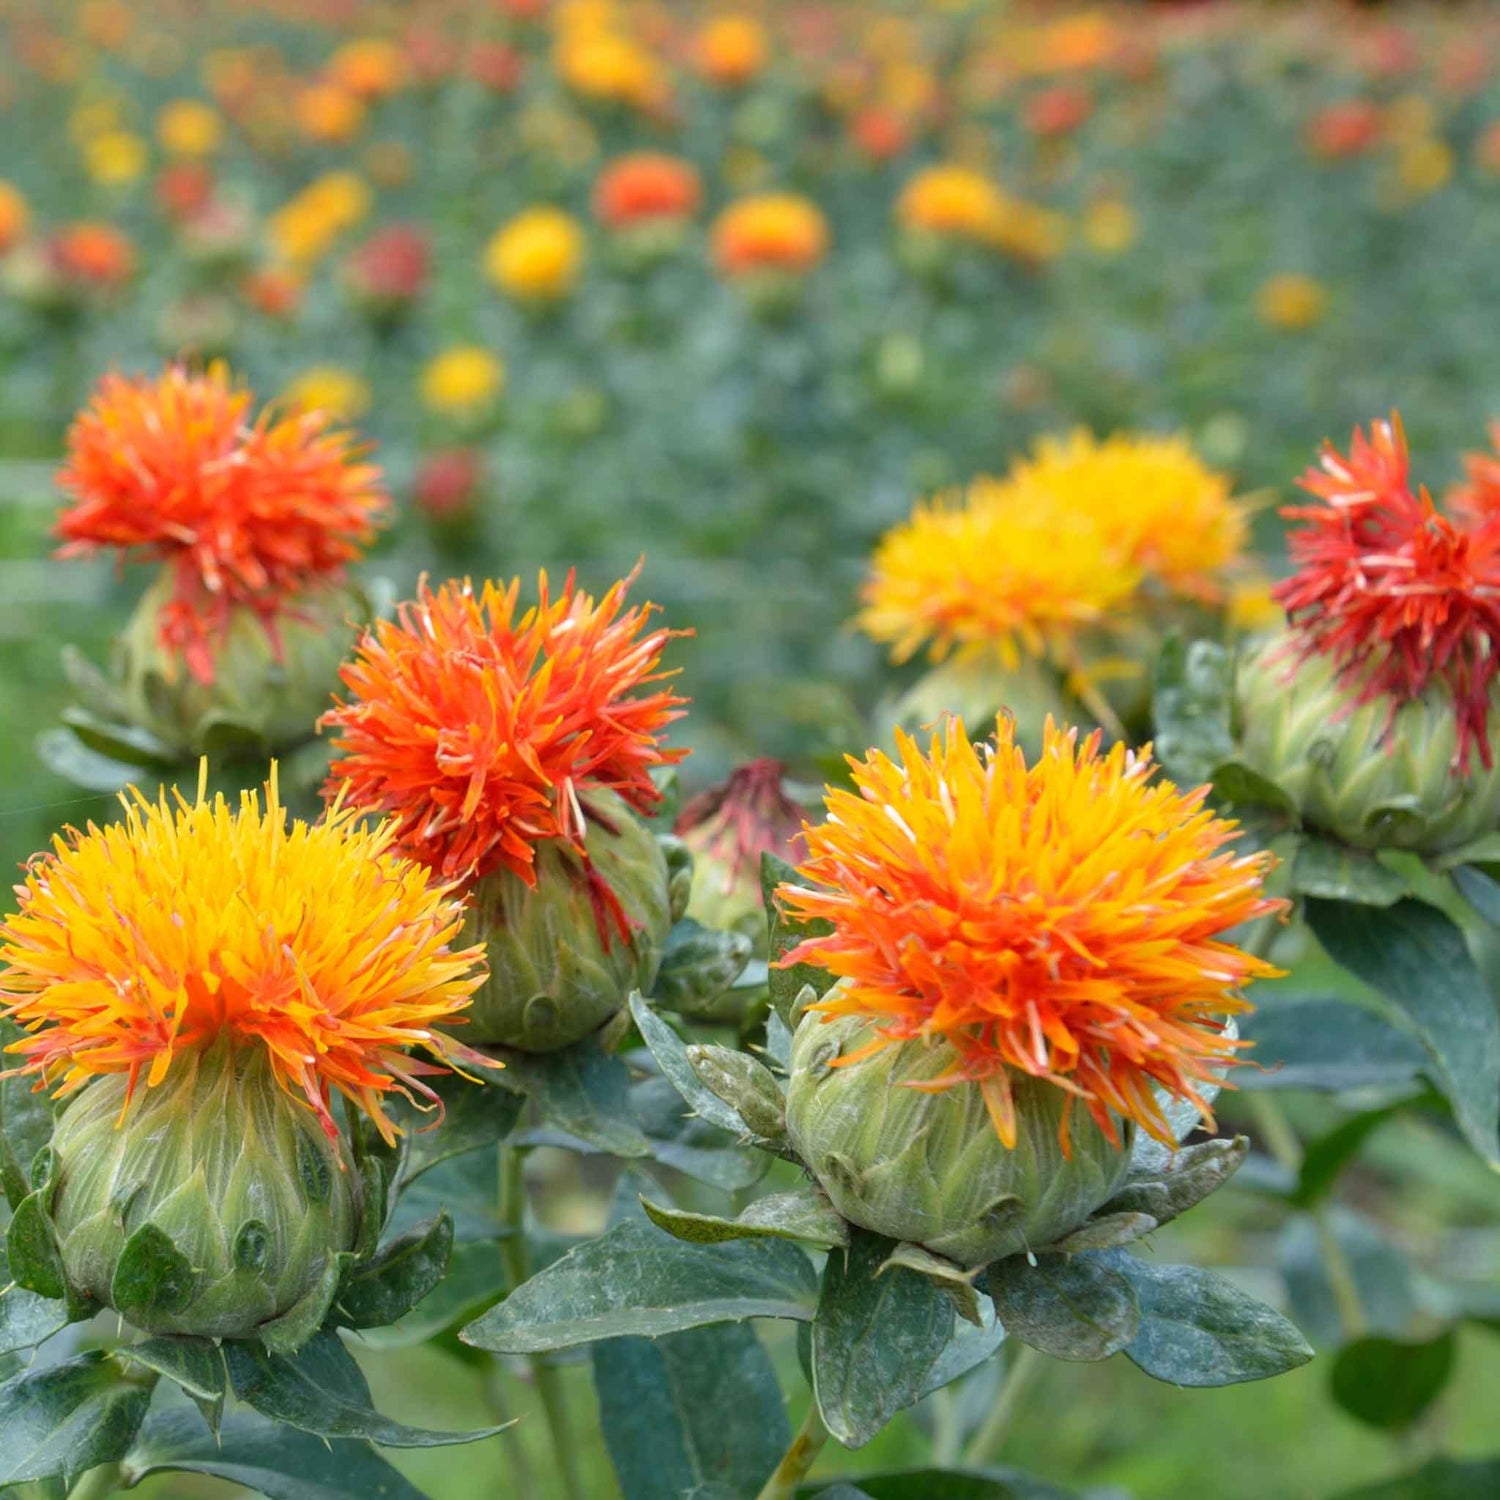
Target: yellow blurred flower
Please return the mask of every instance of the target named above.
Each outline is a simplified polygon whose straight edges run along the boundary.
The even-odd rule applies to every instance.
[[[1068,223],[1060,213],[1044,206],[1002,194],[1000,207],[989,228],[986,241],[995,249],[1026,262],[1042,262],[1053,259],[1065,248],[1068,240]]]
[[[769,271],[797,275],[812,269],[826,254],[831,238],[826,218],[814,201],[794,193],[769,193],[743,198],[725,207],[714,223],[711,234],[713,256],[720,273],[733,277]]]
[[[84,147],[85,167],[90,178],[96,183],[107,186],[123,186],[137,181],[146,171],[149,161],[149,149],[146,142],[139,136],[127,131],[110,131],[91,138]]]
[[[1134,212],[1126,202],[1117,198],[1104,198],[1093,201],[1085,210],[1082,222],[1082,233],[1085,243],[1098,254],[1108,256],[1122,254],[1134,244],[1138,236],[1138,223]]]
[[[341,235],[365,218],[371,207],[371,192],[364,180],[355,173],[333,172],[316,179],[269,217],[267,225],[268,237],[279,258],[293,265],[303,266],[322,257]]]
[[[161,108],[156,117],[156,136],[163,149],[171,156],[194,159],[209,156],[219,148],[223,133],[223,122],[217,111],[203,101],[189,98],[171,100]]]
[[[378,99],[398,91],[407,81],[408,71],[404,54],[396,44],[384,38],[365,37],[353,39],[339,47],[328,60],[325,71],[332,82],[363,99]]]
[[[428,409],[440,415],[460,418],[481,415],[504,391],[506,372],[503,363],[486,349],[475,345],[458,345],[440,352],[423,369],[420,381],[421,398]]]
[[[764,27],[756,18],[742,14],[726,14],[712,18],[705,23],[696,37],[694,49],[699,69],[705,78],[722,87],[742,87],[761,72],[769,56],[770,44]]]
[[[906,184],[896,204],[896,217],[903,226],[931,233],[980,240],[986,237],[1001,209],[1002,195],[997,186],[981,173],[956,164],[939,164],[922,170]]]
[[[1302,331],[1321,321],[1327,309],[1327,292],[1324,286],[1312,277],[1297,273],[1288,273],[1272,277],[1261,285],[1256,295],[1256,308],[1261,320],[1271,327],[1288,331]]]
[[[0,254],[4,253],[25,236],[31,221],[30,207],[26,198],[13,184],[0,179]]]
[[[572,92],[595,102],[627,104],[647,111],[663,103],[669,92],[666,72],[657,57],[629,36],[618,32],[581,27],[560,34],[552,57],[558,75]]]
[[[1396,168],[1398,181],[1407,194],[1416,197],[1428,196],[1440,190],[1451,180],[1455,167],[1455,156],[1451,146],[1435,135],[1414,140],[1402,146],[1397,155]]]
[[[1281,625],[1285,619],[1285,611],[1272,595],[1272,581],[1264,575],[1256,574],[1233,583],[1229,591],[1226,614],[1230,628],[1237,633],[1252,634]]]
[[[555,207],[539,206],[525,210],[500,228],[490,240],[484,254],[485,271],[496,284],[515,298],[531,301],[552,301],[568,296],[576,283],[584,263],[585,243],[582,227],[572,216]]]
[[[314,83],[303,88],[296,97],[294,111],[298,127],[308,140],[322,144],[343,144],[353,139],[363,126],[366,110],[359,96],[334,83]]]
[[[370,387],[364,379],[354,372],[341,367],[329,365],[309,368],[296,377],[283,392],[282,400],[289,409],[301,411],[322,411],[339,421],[347,422],[356,420],[370,408],[372,398]]]

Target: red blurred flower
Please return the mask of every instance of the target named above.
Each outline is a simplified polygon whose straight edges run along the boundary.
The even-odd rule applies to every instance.
[[[469,77],[482,86],[498,93],[511,93],[519,86],[524,72],[524,61],[522,55],[512,47],[500,42],[483,41],[475,44],[467,55],[466,64]]]
[[[1307,126],[1306,139],[1309,150],[1315,155],[1326,160],[1344,159],[1366,153],[1378,143],[1382,129],[1382,117],[1380,107],[1370,99],[1348,99],[1326,105],[1313,116]]]
[[[1284,508],[1282,514],[1305,524],[1289,536],[1289,551],[1298,571],[1274,589],[1307,653],[1321,652],[1336,661],[1341,679],[1360,703],[1389,698],[1392,712],[1436,682],[1452,693],[1457,716],[1457,769],[1464,770],[1476,745],[1486,768],[1493,762],[1486,722],[1491,685],[1500,669],[1500,525],[1467,526],[1438,512],[1426,490],[1410,488],[1408,447],[1398,416],[1372,425],[1369,438],[1356,428],[1347,459],[1327,444],[1316,467],[1299,481],[1322,504]]]
[[[453,448],[430,453],[423,457],[416,472],[413,488],[415,501],[420,509],[434,521],[445,522],[460,519],[471,512],[484,472],[483,453],[471,448]]]
[[[431,255],[427,235],[419,227],[408,224],[395,224],[376,231],[350,254],[345,264],[345,275],[357,299],[372,307],[388,310],[408,305],[419,297],[425,288],[430,274]]]
[[[205,164],[198,161],[181,161],[167,164],[160,171],[154,185],[155,198],[162,211],[173,219],[182,220],[190,218],[205,208],[211,200],[215,185],[213,171]]]
[[[592,201],[594,216],[609,228],[618,229],[646,221],[687,219],[697,212],[702,199],[702,183],[695,166],[683,159],[660,153],[642,152],[625,155],[606,165],[596,181]]]
[[[804,851],[805,810],[782,789],[785,766],[773,759],[761,758],[735,768],[725,782],[701,793],[684,804],[674,825],[674,832],[687,839],[694,850],[711,856],[724,865],[731,880],[745,875],[758,879],[761,855],[768,852],[784,860],[799,859]]]
[[[1023,123],[1032,134],[1043,137],[1055,137],[1069,134],[1083,124],[1093,112],[1093,97],[1085,87],[1071,83],[1059,83],[1034,94],[1024,105]]]
[[[849,130],[852,140],[863,155],[875,162],[887,161],[903,153],[910,143],[910,133],[905,120],[895,111],[877,105],[860,110],[850,122]]]

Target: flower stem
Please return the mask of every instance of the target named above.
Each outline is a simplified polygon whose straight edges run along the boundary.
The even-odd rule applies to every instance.
[[[122,1472],[120,1462],[110,1462],[86,1471],[68,1493],[68,1500],[103,1500],[119,1491]]]
[[[1042,1356],[1038,1351],[1027,1345],[1019,1344],[1008,1358],[1001,1388],[988,1415],[969,1443],[964,1453],[965,1466],[978,1466],[990,1462],[998,1455],[1022,1396],[1040,1369]]]
[[[804,1422],[776,1468],[759,1493],[757,1500],[791,1500],[830,1435],[818,1411],[817,1401],[812,1399]]]
[[[563,1385],[561,1369],[542,1356],[532,1356],[528,1362],[532,1379],[541,1400],[551,1441],[553,1463],[566,1500],[589,1500],[578,1465],[578,1445],[571,1428],[567,1393]],[[499,1215],[503,1232],[501,1251],[506,1270],[509,1292],[526,1282],[530,1273],[525,1241],[526,1200],[523,1149],[503,1142],[499,1148]]]

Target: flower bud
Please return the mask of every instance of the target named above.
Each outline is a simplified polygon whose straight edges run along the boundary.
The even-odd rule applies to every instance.
[[[155,1087],[138,1084],[127,1104],[128,1080],[118,1073],[97,1078],[68,1104],[54,1133],[52,1178],[45,1188],[69,1287],[103,1302],[144,1332],[220,1338],[266,1336],[268,1325],[291,1314],[316,1326],[336,1287],[337,1255],[353,1250],[362,1214],[358,1178],[340,1163],[337,1146],[322,1130],[315,1114],[277,1084],[264,1046],[236,1046],[227,1037],[205,1052],[184,1052]]]
[[[1309,827],[1362,849],[1403,849],[1434,855],[1500,828],[1500,766],[1486,768],[1474,757],[1465,773],[1457,772],[1459,721],[1453,698],[1442,682],[1434,681],[1418,696],[1396,708],[1383,696],[1358,704],[1356,690],[1337,681],[1337,662],[1322,653],[1298,659],[1297,644],[1278,634],[1247,654],[1238,667],[1235,697],[1239,739],[1238,760],[1284,789]],[[1500,727],[1500,690],[1491,691],[1489,718],[1492,736]]]
[[[693,1044],[687,1050],[689,1062],[701,1082],[716,1096],[734,1109],[752,1132],[764,1140],[781,1141],[786,1135],[785,1101],[782,1091],[771,1071],[746,1053],[714,1044]]]
[[[284,602],[272,621],[274,639],[257,611],[244,603],[229,606],[227,627],[212,640],[212,681],[204,681],[161,640],[160,615],[172,596],[172,576],[166,569],[141,600],[117,645],[117,670],[128,719],[188,756],[231,745],[266,752],[306,741],[338,680],[338,666],[355,638],[354,621],[366,612],[359,591],[346,586],[318,585]]]
[[[503,866],[475,883],[462,942],[486,942],[490,977],[476,993],[462,1033],[466,1042],[506,1046],[543,1054],[570,1045],[597,1030],[624,1006],[632,991],[650,992],[672,923],[667,862],[654,836],[614,794],[590,791],[587,802],[586,864],[565,840],[546,840],[535,846],[534,887]]]
[[[1010,1082],[1016,1110],[1016,1145],[1007,1149],[994,1129],[978,1082],[962,1082],[933,1091],[922,1087],[960,1066],[958,1051],[946,1040],[896,1042],[848,1066],[831,1066],[837,1058],[855,1053],[877,1037],[878,1023],[857,1015],[827,1021],[818,1013],[805,1014],[794,1034],[786,1107],[788,1132],[799,1155],[844,1217],[876,1233],[918,1245],[969,1268],[1050,1243],[1080,1224],[1113,1194],[1128,1173],[1133,1126],[1121,1121],[1122,1146],[1112,1145],[1085,1108],[1071,1110],[1069,1156],[1064,1156],[1058,1132],[1070,1095],[1053,1084],[1011,1071]]]

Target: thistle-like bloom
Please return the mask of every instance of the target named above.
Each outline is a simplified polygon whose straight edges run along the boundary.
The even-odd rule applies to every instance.
[[[324,717],[339,733],[327,791],[335,794],[346,780],[349,805],[393,816],[401,849],[442,876],[470,883],[503,866],[533,884],[535,847],[542,840],[563,840],[586,862],[584,794],[593,788],[612,791],[637,812],[650,813],[661,800],[650,770],[679,761],[687,751],[663,747],[658,738],[686,703],[667,689],[640,692],[673,674],[660,670],[661,652],[674,631],[647,628],[652,606],[624,607],[633,572],[597,600],[577,590],[572,574],[555,600],[542,573],[535,607],[519,613],[519,578],[507,587],[449,582],[402,606],[396,620],[376,622],[341,673],[350,698]]]
[[[890,644],[894,659],[904,662],[925,645],[932,659],[940,661],[955,651],[994,649],[1011,669],[1023,653],[1065,655],[1068,640],[1078,629],[1102,620],[1129,600],[1139,582],[1139,570],[1117,554],[1093,520],[1041,492],[1028,504],[997,481],[981,479],[962,497],[942,497],[918,506],[909,520],[886,533],[876,549],[858,623],[873,639]]]
[[[444,1063],[487,1063],[435,1027],[457,1021],[483,977],[479,949],[454,950],[464,911],[451,889],[431,883],[427,870],[393,852],[395,826],[362,824],[355,809],[336,804],[319,824],[287,823],[273,773],[264,798],[244,792],[238,810],[200,790],[193,804],[126,796],[123,822],[59,835],[52,851],[33,858],[18,892],[19,911],[0,926],[0,991],[7,1013],[29,1033],[9,1049],[25,1058],[18,1069],[70,1095],[100,1075],[125,1075],[128,1092],[161,1084],[180,1055],[208,1050],[227,1036],[234,1044],[265,1049],[276,1082],[316,1113],[327,1136],[337,1136],[330,1103],[337,1092],[368,1114],[388,1140],[395,1130],[383,1102],[391,1091],[434,1099],[422,1078],[443,1070],[408,1053],[419,1046]]]
[[[1305,523],[1289,536],[1289,551],[1297,571],[1275,589],[1305,655],[1324,653],[1336,664],[1339,680],[1357,704],[1386,699],[1392,713],[1438,683],[1451,695],[1457,717],[1456,770],[1465,771],[1476,746],[1486,768],[1493,763],[1487,724],[1491,689],[1500,670],[1500,526],[1490,522],[1466,526],[1438,512],[1427,490],[1410,486],[1408,447],[1398,415],[1372,425],[1368,437],[1356,428],[1347,458],[1330,445],[1299,483],[1322,503],[1283,509],[1284,516]]]
[[[173,579],[172,598],[160,615],[161,644],[182,653],[192,673],[205,683],[213,678],[212,649],[237,605],[251,607],[274,638],[275,620],[296,594],[319,582],[336,582],[372,539],[387,504],[376,467],[364,462],[351,434],[332,428],[321,411],[250,421],[251,394],[232,386],[222,366],[200,376],[174,366],[155,381],[108,374],[69,432],[67,460],[58,482],[74,499],[56,523],[65,556],[111,548],[143,551],[169,563]]]
[[[955,719],[932,741],[930,755],[898,731],[899,762],[876,750],[852,765],[855,791],[829,790],[826,823],[807,829],[808,859],[798,868],[807,885],[783,885],[778,898],[796,918],[831,922],[832,934],[806,939],[782,963],[814,963],[841,980],[815,1007],[827,1016],[869,1016],[880,1028],[875,1042],[838,1061],[847,1064],[896,1042],[945,1039],[957,1049],[961,1064],[923,1087],[979,1083],[997,1133],[1008,1147],[1017,1139],[1012,1072],[1048,1081],[1077,1099],[1111,1140],[1118,1140],[1116,1117],[1130,1118],[1158,1139],[1176,1144],[1154,1085],[1209,1114],[1203,1090],[1234,1057],[1236,1046],[1223,1017],[1249,1008],[1239,991],[1248,981],[1277,971],[1220,938],[1226,930],[1285,906],[1263,894],[1270,854],[1231,852],[1236,826],[1204,811],[1207,787],[1186,793],[1153,777],[1150,755],[1117,744],[1101,755],[1099,733],[1085,739],[1048,721],[1040,758],[1028,767],[1008,719],[1000,719],[995,743],[976,748]]]

